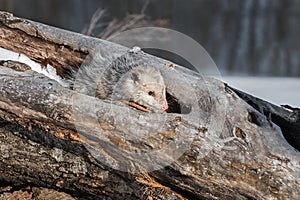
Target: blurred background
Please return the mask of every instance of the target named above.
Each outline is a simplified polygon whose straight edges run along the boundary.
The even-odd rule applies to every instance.
[[[219,69],[224,80],[241,89],[279,104],[288,104],[300,106],[300,79],[300,0],[294,0],[165,0],[47,0],[0,0],[0,9],[14,13],[14,15],[30,19],[65,29],[103,38],[107,37],[115,32],[131,27],[139,27],[152,25],[170,28],[182,32],[200,43],[212,57]],[[251,79],[253,76],[262,78]]]

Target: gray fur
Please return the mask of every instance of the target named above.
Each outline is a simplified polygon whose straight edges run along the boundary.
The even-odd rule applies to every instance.
[[[145,107],[154,112],[162,112],[167,109],[167,104],[165,90],[165,86],[162,75],[159,70],[152,66],[149,66],[144,63],[138,61],[134,53],[130,52],[120,57],[112,57],[106,56],[102,53],[99,52],[89,58],[89,61],[82,65],[76,74],[73,71],[74,87],[76,91],[92,96],[95,96],[101,99],[124,100],[132,101]]]

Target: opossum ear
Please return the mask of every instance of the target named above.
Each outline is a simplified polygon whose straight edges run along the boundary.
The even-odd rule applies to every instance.
[[[137,74],[136,73],[132,73],[131,76],[131,77],[134,82],[138,82],[140,80]]]

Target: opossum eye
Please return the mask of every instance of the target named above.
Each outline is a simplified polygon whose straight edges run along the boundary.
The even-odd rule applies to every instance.
[[[155,96],[155,92],[153,91],[149,91],[148,94],[149,95],[154,97]]]

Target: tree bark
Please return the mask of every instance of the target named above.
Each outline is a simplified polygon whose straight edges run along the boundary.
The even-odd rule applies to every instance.
[[[299,151],[300,149],[300,109],[298,108],[294,108],[288,105],[277,106],[275,105],[243,92],[226,85],[231,89],[241,98],[258,111],[267,117],[267,119],[271,121],[280,127],[283,134],[286,140],[295,148]]]
[[[297,199],[300,195],[299,187],[300,169],[299,153],[285,141],[278,126],[240,98],[231,88],[224,85],[221,81],[201,76],[180,66],[174,64],[169,68],[171,62],[137,51],[136,56],[148,64],[158,66],[166,83],[168,95],[172,100],[170,111],[164,114],[146,113],[116,102],[111,102],[80,94],[43,75],[34,73],[30,70],[17,71],[8,67],[7,62],[2,62],[0,69],[0,148],[0,179],[15,184],[26,183],[65,191],[75,196],[91,195],[95,198],[128,199]],[[0,28],[1,38],[0,47],[25,55],[42,65],[51,64],[62,77],[66,71],[66,66],[80,66],[87,56],[97,49],[115,55],[121,55],[128,52],[127,48],[116,44],[59,29],[27,20],[15,17],[8,13],[0,12]]]

